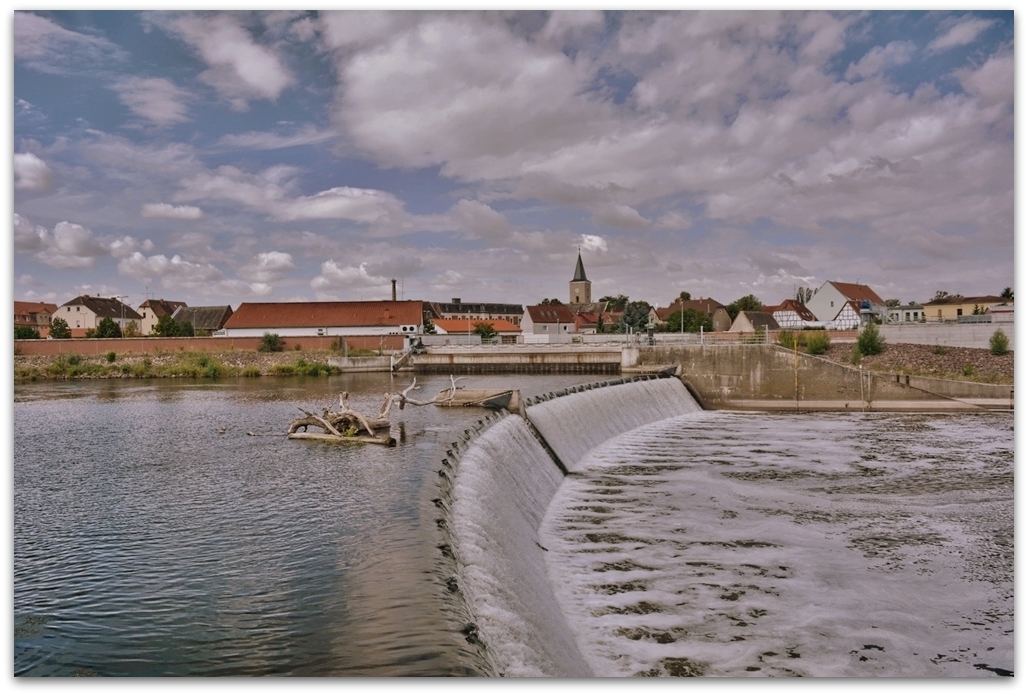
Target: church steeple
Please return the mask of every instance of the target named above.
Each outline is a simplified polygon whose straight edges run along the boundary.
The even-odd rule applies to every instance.
[[[586,304],[591,303],[591,283],[586,276],[582,260],[580,246],[578,252],[578,256],[573,278],[569,284],[569,304]]]
[[[576,266],[572,282],[583,281],[587,280],[579,247],[578,257]]]

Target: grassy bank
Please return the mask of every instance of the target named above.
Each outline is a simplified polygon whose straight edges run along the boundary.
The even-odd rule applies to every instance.
[[[342,373],[339,368],[327,363],[333,352],[308,352],[266,353],[237,351],[230,353],[185,352],[119,356],[114,351],[103,355],[14,356],[14,378],[16,382],[48,380],[137,378],[199,378],[252,377],[284,375],[324,376]]]

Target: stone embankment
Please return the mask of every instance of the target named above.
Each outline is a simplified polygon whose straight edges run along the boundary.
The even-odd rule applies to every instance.
[[[860,364],[864,369],[879,372],[987,383],[1014,384],[1014,355],[1012,351],[1002,355],[994,355],[987,349],[933,346],[929,345],[897,343],[887,343],[882,354],[862,357]],[[853,344],[833,344],[823,357],[840,364],[851,365]]]

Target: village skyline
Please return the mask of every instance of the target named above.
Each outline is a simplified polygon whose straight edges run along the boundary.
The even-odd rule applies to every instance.
[[[249,302],[389,299],[393,278],[406,299],[532,303],[563,296],[579,246],[597,297],[619,295],[664,305],[682,291],[726,303],[751,293],[770,305],[831,280],[870,285],[884,297],[924,303],[938,291],[987,296],[1014,284],[1014,12],[317,13],[14,12],[13,299],[61,303],[79,295],[124,296],[135,307],[151,296],[199,305]]]

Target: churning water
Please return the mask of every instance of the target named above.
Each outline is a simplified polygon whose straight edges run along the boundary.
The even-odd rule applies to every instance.
[[[1008,415],[779,415],[702,412],[676,380],[652,380],[595,388],[529,405],[527,418],[486,416],[476,409],[409,408],[393,414],[395,449],[246,436],[246,431],[281,432],[300,407],[319,410],[345,389],[361,409],[377,410],[385,392],[402,390],[408,378],[368,374],[315,379],[269,379],[210,382],[117,382],[17,385],[14,408],[14,669],[16,675],[994,675],[1013,671],[1013,418]],[[474,385],[518,386],[528,396],[595,378],[518,376]],[[433,394],[450,382],[433,376],[419,394]]]
[[[527,414],[571,474],[555,482],[547,475],[547,453],[521,420],[511,419],[489,429],[462,459],[455,494],[457,549],[468,568],[463,578],[496,670],[507,675],[926,676],[1011,675],[1014,667],[1013,604],[1013,417],[1009,414],[952,415],[874,414],[773,415],[699,411],[677,381],[635,383],[570,395],[530,407]],[[652,423],[612,436],[609,422]],[[556,603],[539,597],[550,586]]]

